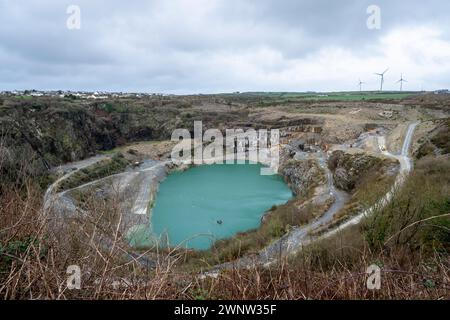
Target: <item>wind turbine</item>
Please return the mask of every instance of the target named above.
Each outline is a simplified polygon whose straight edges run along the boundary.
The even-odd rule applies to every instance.
[[[407,80],[403,79],[403,74],[401,74],[401,76],[400,80],[397,81],[398,84],[400,81],[400,91],[402,91],[403,86],[403,82],[408,82]]]
[[[384,78],[384,74],[389,70],[389,68],[387,69],[382,73],[374,73],[377,75],[381,77],[380,86],[380,91],[384,90],[383,89]]]
[[[362,82],[360,78],[359,80],[359,84],[358,82],[359,86],[360,92],[362,91],[362,84],[365,84],[365,82]]]

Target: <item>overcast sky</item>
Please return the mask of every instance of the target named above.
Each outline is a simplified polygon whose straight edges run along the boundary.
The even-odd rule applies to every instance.
[[[325,91],[358,90],[358,78],[365,82],[363,89],[374,90],[379,87],[379,80],[374,73],[390,68],[386,74],[385,87],[388,91],[400,88],[396,82],[402,73],[409,82],[404,84],[404,90],[429,90],[450,87],[450,0],[409,1],[391,0],[328,0],[166,0],[152,1],[130,0],[126,1],[94,0],[0,0],[0,90],[43,89],[129,91],[175,93],[202,93],[244,91]],[[381,29],[367,28],[368,5],[377,5],[381,10]],[[81,29],[67,28],[68,5],[78,5],[81,13]]]

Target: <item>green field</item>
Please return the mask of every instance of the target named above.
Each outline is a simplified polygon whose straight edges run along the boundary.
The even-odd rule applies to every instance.
[[[321,102],[358,101],[399,101],[406,98],[414,96],[419,94],[419,92],[412,92],[386,91],[382,92],[376,91],[367,91],[363,92],[355,91],[350,92],[249,92],[221,94],[211,95],[214,97],[223,99],[228,103],[246,103],[255,106],[265,107],[266,106],[292,104],[290,103],[313,102],[317,101]]]
[[[375,92],[341,92],[319,93],[307,93],[285,92],[266,92],[244,93],[241,95],[250,95],[280,100],[290,100],[288,99],[297,100],[306,100],[329,101],[352,101],[375,100],[398,100],[403,99],[412,95],[417,94],[417,92]]]

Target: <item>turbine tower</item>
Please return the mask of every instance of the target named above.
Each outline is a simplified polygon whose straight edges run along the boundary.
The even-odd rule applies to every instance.
[[[359,89],[360,93],[362,90],[362,84],[365,84],[365,82],[362,82],[360,78],[359,80],[359,84],[358,82],[359,86],[360,91]]]
[[[402,91],[403,87],[403,82],[409,82],[405,79],[403,79],[403,74],[401,74],[401,76],[400,80],[397,81],[397,83],[400,83],[400,91]]]
[[[380,86],[380,91],[382,91],[383,90],[384,78],[385,73],[389,70],[389,68],[387,69],[382,73],[374,73],[377,75],[381,77]]]

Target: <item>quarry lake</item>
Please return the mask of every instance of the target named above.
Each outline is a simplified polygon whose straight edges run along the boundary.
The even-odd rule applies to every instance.
[[[215,164],[190,168],[185,171],[171,173],[160,185],[152,212],[150,233],[158,238],[161,246],[179,246],[201,250],[208,249],[215,240],[231,237],[238,232],[242,232],[259,227],[264,213],[274,205],[286,203],[292,196],[292,192],[279,175],[268,176],[260,175],[261,164],[233,164],[223,165]]]

